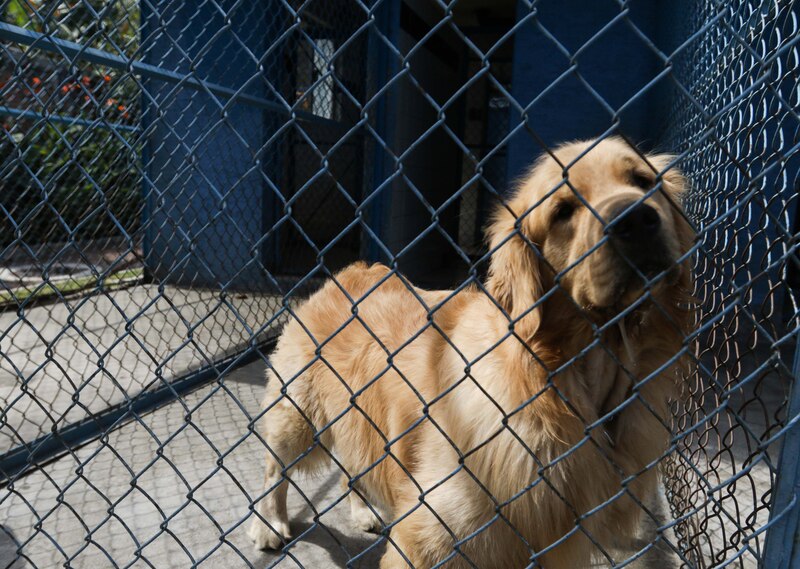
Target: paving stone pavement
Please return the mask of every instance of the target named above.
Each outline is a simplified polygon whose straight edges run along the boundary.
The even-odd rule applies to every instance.
[[[279,305],[278,296],[233,293],[221,298],[219,291],[143,285],[97,295],[35,306],[20,313],[13,311],[0,312],[0,408],[5,411],[0,421],[0,453],[51,431],[54,425],[61,427],[80,420],[136,394],[151,385],[157,385],[204,366],[244,346],[258,329],[269,321]],[[279,320],[270,331],[277,329]]]
[[[311,530],[287,557],[255,551],[246,533],[250,518],[249,504],[262,488],[264,445],[246,427],[259,408],[263,390],[263,362],[238,368],[224,379],[224,389],[211,384],[111,433],[105,441],[93,442],[0,491],[0,505],[5,529],[21,544],[31,566],[43,568],[62,566],[68,561],[70,567],[133,567],[182,568],[191,566],[216,567],[344,567],[346,560],[373,545],[379,537],[353,529],[349,521],[349,506],[345,500],[320,517],[323,526]],[[332,472],[297,481],[311,503],[321,512],[342,497],[338,474]],[[311,527],[313,513],[297,491],[290,491],[289,505],[293,533],[298,536]],[[0,543],[0,568],[13,560],[13,547]],[[376,567],[379,553],[379,547],[366,554],[358,567]]]

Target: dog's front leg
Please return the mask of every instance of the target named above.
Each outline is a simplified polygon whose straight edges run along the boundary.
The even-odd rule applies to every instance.
[[[415,569],[424,569],[433,565],[422,557],[422,544],[414,544],[405,533],[394,528],[391,532],[386,551],[380,561],[380,569],[408,569],[412,567]]]
[[[391,529],[385,553],[381,558],[380,569],[427,569],[436,565],[453,554],[453,541],[451,536],[441,524],[426,510],[421,508]],[[454,563],[448,563],[445,567],[452,567]]]
[[[356,529],[366,532],[376,533],[382,531],[383,525],[380,520],[373,511],[358,494],[353,489],[348,497],[351,513],[351,519]],[[340,481],[343,492],[347,492],[349,488],[349,480],[346,475],[342,475]]]

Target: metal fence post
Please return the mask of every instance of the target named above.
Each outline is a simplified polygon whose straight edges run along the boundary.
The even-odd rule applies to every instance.
[[[791,389],[785,436],[780,456],[779,467],[765,548],[764,562],[763,566],[768,569],[787,569],[798,566],[800,562],[800,547],[798,547],[800,538],[800,508],[797,503],[800,496],[800,430],[797,425],[800,418],[800,386],[798,382],[800,375],[800,332],[798,338],[794,356],[793,371],[794,382]]]
[[[389,119],[392,115],[397,104],[394,87],[379,95],[377,94],[397,72],[398,64],[385,42],[397,43],[397,23],[399,19],[399,2],[393,0],[383,2],[373,8],[374,12],[376,31],[369,35],[367,88],[372,96],[377,97],[372,113],[376,131],[384,141],[393,138],[393,124]],[[384,220],[387,214],[389,187],[383,187],[391,173],[391,165],[390,160],[381,144],[373,140],[368,145],[366,166],[364,176],[369,182],[369,190],[378,192],[371,200],[367,212],[367,222],[372,232],[381,240],[385,237]],[[377,241],[365,233],[362,241],[361,250],[366,259],[372,262],[385,261],[385,255]],[[379,39],[382,35],[386,40]]]

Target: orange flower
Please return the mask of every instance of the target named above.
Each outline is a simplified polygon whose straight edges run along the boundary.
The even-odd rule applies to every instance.
[[[125,111],[126,109],[127,108],[123,105],[120,105],[117,107],[119,111]]]
[[[33,77],[32,81],[34,86],[39,86],[41,83],[41,79],[38,77]]]
[[[82,79],[83,84],[85,85],[89,85],[91,81],[91,79],[87,76],[83,76]]]
[[[111,81],[111,77],[110,76],[106,74],[104,77],[104,81],[106,82],[110,82]]]
[[[65,94],[69,92],[70,88],[69,85],[63,85],[61,88],[61,92]]]

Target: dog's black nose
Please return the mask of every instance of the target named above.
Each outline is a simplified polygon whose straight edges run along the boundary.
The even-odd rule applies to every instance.
[[[628,210],[629,205],[618,211],[608,229],[608,233],[614,238],[622,240],[639,240],[650,241],[655,237],[660,227],[661,221],[658,212],[651,206],[644,204],[639,204]]]
[[[660,216],[654,208],[648,205],[640,204],[633,206],[629,203],[619,209],[607,228],[610,239],[611,246],[621,254],[628,264],[632,264],[639,271],[648,276],[663,271],[668,265],[666,253],[662,237]]]

